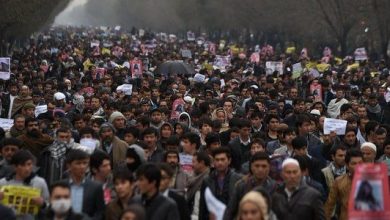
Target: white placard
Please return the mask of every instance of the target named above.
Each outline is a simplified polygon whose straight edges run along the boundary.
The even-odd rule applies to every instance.
[[[347,121],[345,120],[336,119],[330,118],[325,118],[324,123],[324,134],[326,135],[330,134],[331,131],[336,132],[337,135],[345,135],[345,133],[347,125]]]
[[[194,33],[190,31],[188,32],[187,33],[187,40],[190,41],[195,41],[195,33]]]
[[[280,75],[283,75],[283,62],[279,61],[267,61],[266,64],[266,69],[270,69],[272,71],[268,72],[267,71],[267,75],[269,75],[273,74],[274,71],[278,71]]]
[[[190,50],[186,49],[182,49],[181,52],[182,57],[185,58],[192,58],[192,54]]]
[[[193,170],[193,164],[192,162],[193,156],[188,154],[180,153],[179,155],[180,161],[180,165],[182,170],[187,173],[190,174],[192,174]]]
[[[92,48],[101,46],[100,45],[100,41],[93,41],[90,43],[90,47]]]
[[[133,88],[132,84],[123,84],[119,86],[118,86],[116,90],[118,91],[122,91],[125,95],[131,95],[132,93],[132,86]]]
[[[139,29],[138,33],[139,35],[139,37],[143,37],[145,34],[145,30],[143,29]]]
[[[39,115],[48,111],[47,106],[48,105],[38,105],[40,106],[36,106],[35,109],[35,117],[38,117]]]
[[[226,207],[226,205],[220,201],[214,196],[208,186],[205,191],[205,199],[208,210],[208,211],[214,215],[216,220],[222,220]]]
[[[198,73],[196,75],[195,73],[194,80],[196,82],[198,82],[203,83],[205,80],[206,76]]]
[[[365,48],[357,48],[354,53],[355,59],[357,61],[369,60],[368,59],[367,53]]]
[[[119,26],[115,26],[114,30],[116,31],[120,31],[121,30],[121,26],[117,25]]]
[[[8,57],[1,57],[0,60],[0,79],[7,80],[11,79],[10,78],[10,73],[11,75],[10,68],[10,58]]]
[[[10,130],[14,123],[14,120],[12,119],[0,118],[0,127],[4,129],[4,131],[6,131]]]

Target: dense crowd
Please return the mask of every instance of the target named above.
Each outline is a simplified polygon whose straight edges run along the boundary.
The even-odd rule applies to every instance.
[[[243,220],[348,219],[348,205],[355,167],[362,163],[384,162],[390,165],[390,150],[389,127],[390,75],[385,61],[355,61],[354,57],[338,58],[327,49],[320,60],[311,59],[306,48],[300,54],[290,48],[284,53],[274,51],[273,47],[239,43],[226,39],[216,42],[209,41],[207,35],[185,39],[171,35],[134,30],[127,32],[118,28],[91,28],[58,27],[33,35],[25,45],[11,51],[11,79],[1,81],[1,119],[13,119],[13,126],[0,132],[1,139],[0,186],[26,186],[39,189],[40,195],[27,202],[39,207],[38,213],[15,213],[11,208],[0,204],[0,219],[41,219],[174,220],[238,219]],[[324,132],[324,121],[328,118],[347,120],[344,134],[337,134],[335,130]],[[206,190],[227,207],[224,213],[213,213]],[[283,65],[278,70],[268,66],[266,61],[281,61]],[[376,209],[378,202],[373,198],[369,204],[364,203],[361,208]],[[373,194],[369,184],[360,196],[366,198]],[[5,198],[5,192],[0,190],[0,198]],[[296,72],[297,62],[301,68]],[[164,69],[162,65],[172,65]]]

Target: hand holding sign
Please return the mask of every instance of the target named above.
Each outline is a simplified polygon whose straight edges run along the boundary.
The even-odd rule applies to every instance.
[[[335,119],[331,118],[325,118],[324,123],[324,134],[327,135],[331,133],[332,132],[336,132],[337,135],[344,135],[346,130],[347,122],[346,120]]]

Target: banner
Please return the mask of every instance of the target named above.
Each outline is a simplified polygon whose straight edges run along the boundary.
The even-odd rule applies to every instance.
[[[368,58],[367,53],[365,48],[357,48],[354,53],[355,61],[361,61],[368,60]]]
[[[11,71],[10,70],[10,58],[8,57],[0,57],[0,79],[7,80],[11,79],[10,78]]]
[[[40,114],[45,113],[48,111],[47,106],[48,105],[39,105],[35,107],[35,117],[38,117]]]
[[[130,62],[130,66],[132,77],[133,78],[141,78],[142,74],[142,61],[137,59],[135,59]]]
[[[0,127],[4,129],[6,131],[10,130],[10,129],[13,125],[14,124],[14,120],[12,119],[0,118]]]
[[[279,75],[283,75],[283,62],[279,61],[278,62],[274,61],[267,61],[266,63],[266,74],[269,75],[273,74],[273,72],[278,71],[279,73]],[[268,68],[269,71],[267,71]]]
[[[348,206],[348,210],[349,220],[386,220],[390,219],[390,206],[389,191],[387,169],[386,163],[365,163],[357,166],[355,169],[352,185]]]
[[[1,189],[3,191],[4,195],[3,199],[1,201],[2,204],[6,206],[11,207],[15,210],[16,210],[17,214],[38,214],[39,209],[39,205],[33,205],[31,201],[34,198],[40,197],[41,193],[41,190],[37,188],[23,186],[9,185],[5,185],[7,186],[2,186]]]

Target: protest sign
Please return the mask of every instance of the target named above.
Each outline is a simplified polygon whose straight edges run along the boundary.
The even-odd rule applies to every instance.
[[[182,49],[181,52],[182,57],[185,58],[192,58],[192,54],[190,50],[186,49]]]
[[[133,85],[131,84],[123,84],[119,86],[118,86],[116,90],[119,91],[123,92],[126,95],[131,95],[132,93],[132,89]]]
[[[85,148],[82,148],[82,149],[87,152],[91,154],[92,154],[98,145],[97,146],[97,141],[95,139],[89,138],[83,138],[81,139],[80,140],[80,145]]]
[[[11,71],[10,70],[10,58],[8,57],[1,57],[0,60],[0,79],[7,80],[11,79],[10,78]]]
[[[390,203],[388,182],[387,167],[385,163],[366,163],[358,165],[355,169],[348,205],[348,220],[384,220],[390,219]]]
[[[361,61],[368,60],[368,58],[367,53],[365,48],[357,48],[354,53],[355,60],[357,61]]]
[[[139,37],[143,37],[145,34],[145,30],[143,29],[139,29],[138,33]]]
[[[216,53],[216,45],[217,44],[212,43],[208,44],[208,50],[211,54],[215,55]]]
[[[259,63],[260,61],[260,54],[257,52],[255,52],[251,54],[250,58],[250,62],[253,63]]]
[[[207,207],[209,212],[215,217],[215,220],[222,220],[226,209],[226,205],[220,201],[212,194],[211,190],[207,187],[205,191],[205,195],[204,195],[206,202]]]
[[[219,50],[223,50],[225,48],[226,42],[225,40],[220,40],[219,46]]]
[[[1,187],[1,191],[3,192],[3,200],[2,198],[1,202],[3,205],[11,207],[15,210],[17,214],[38,214],[39,209],[39,205],[34,205],[31,200],[34,198],[40,197],[41,193],[41,190],[37,188],[22,186],[10,185],[6,185]]]
[[[48,111],[47,106],[48,105],[39,105],[35,107],[35,117],[38,117],[39,115]]]
[[[329,47],[325,47],[323,51],[323,56],[326,57],[331,57],[332,56],[332,52],[330,48]]]
[[[10,129],[13,125],[14,121],[13,119],[0,118],[0,127],[4,129],[6,131],[10,130]]]
[[[226,56],[216,55],[215,61],[214,62],[214,66],[218,67],[219,68],[224,70],[225,68],[231,64],[231,58],[230,56]]]
[[[203,83],[205,80],[206,76],[205,76],[201,74],[197,73],[198,74],[195,74],[194,78],[194,82],[196,82]]]
[[[310,86],[310,92],[314,97],[314,101],[315,101],[318,102],[316,101],[322,102],[322,85],[318,83],[312,83]]]
[[[188,154],[181,153],[179,154],[180,162],[180,166],[182,170],[186,173],[190,175],[193,173],[193,164],[192,162],[193,156]]]
[[[181,112],[182,113],[184,110],[185,103],[183,99],[179,98],[180,99],[177,99],[173,102],[172,107],[171,115],[171,119],[178,119]]]
[[[270,70],[267,72],[266,70],[267,75],[270,75],[274,73],[272,72],[278,71],[279,73],[279,75],[283,75],[283,62],[279,61],[278,62],[274,61],[267,61],[266,64],[266,69]]]
[[[141,78],[142,74],[142,61],[137,59],[135,59],[130,62],[130,66],[132,77],[133,78]]]
[[[293,64],[292,68],[293,70],[292,79],[296,79],[300,77],[301,77],[303,70],[301,63],[297,63]]]
[[[121,26],[117,25],[119,26],[115,26],[114,30],[116,31],[120,31],[121,30]]]
[[[195,41],[195,33],[194,33],[190,31],[188,31],[187,34],[187,40],[190,41]]]
[[[101,46],[100,45],[100,41],[96,40],[95,41],[91,41],[90,46],[92,48]]]
[[[168,42],[168,37],[166,33],[160,33],[160,40],[164,42]]]
[[[332,132],[336,132],[337,135],[344,135],[346,130],[347,122],[346,120],[335,119],[331,118],[325,118],[324,123],[324,134],[327,135],[331,133]]]

